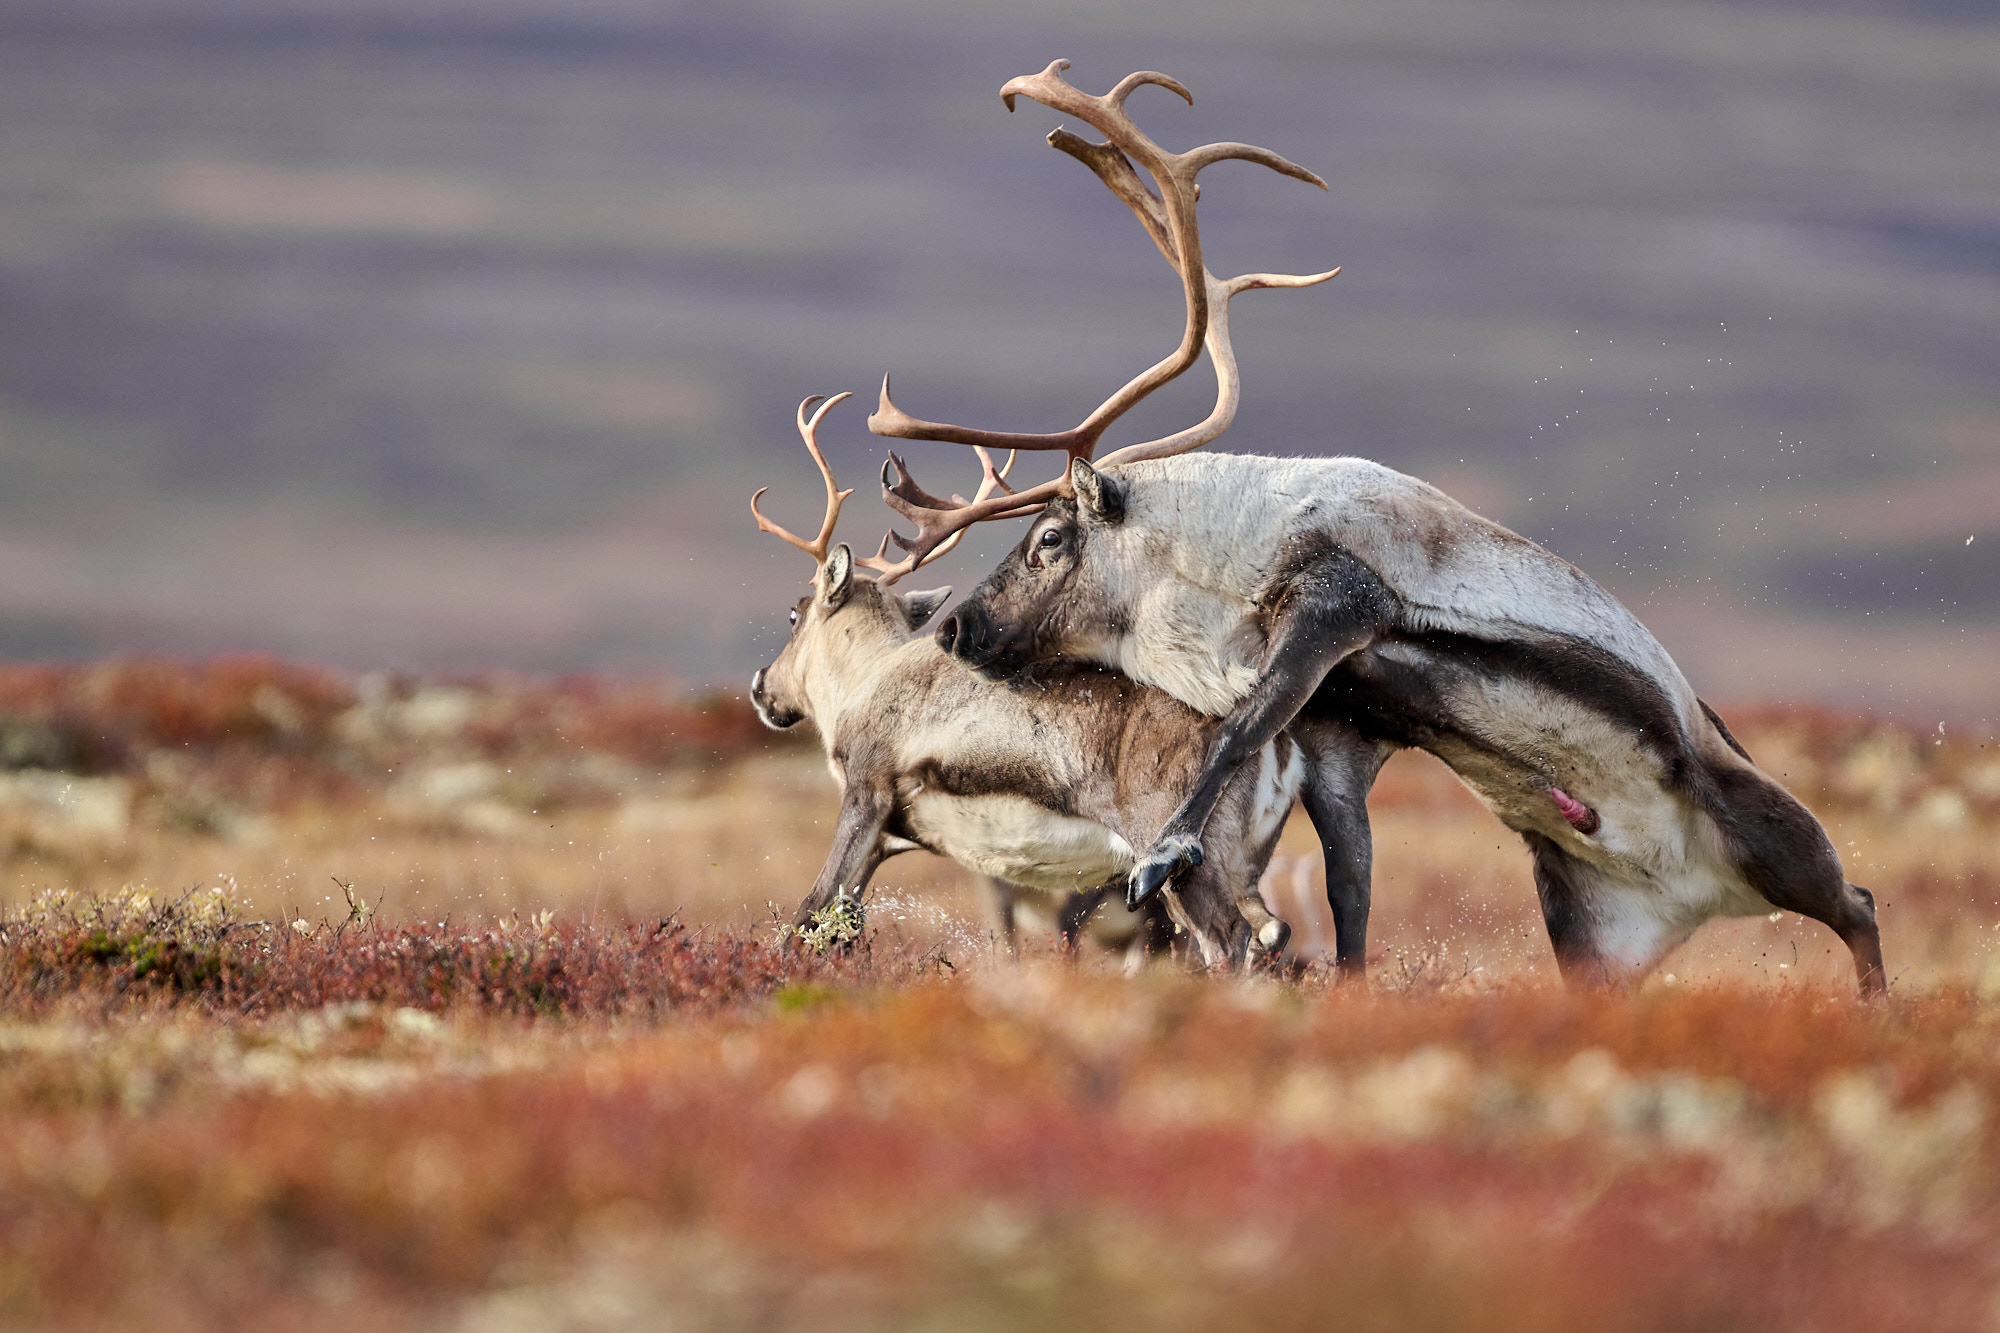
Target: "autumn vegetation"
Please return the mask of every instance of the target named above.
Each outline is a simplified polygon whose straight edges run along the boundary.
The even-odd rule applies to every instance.
[[[0,1326],[32,1328],[787,1329],[1987,1329],[1993,1324],[2000,1207],[2000,748],[1993,737],[1817,711],[1725,708],[1737,736],[1827,821],[1854,877],[1881,900],[1893,998],[1863,1007],[1825,930],[1788,919],[1713,923],[1633,995],[1573,996],[1555,984],[1522,853],[1437,765],[1416,755],[1393,761],[1376,792],[1378,954],[1371,988],[1334,988],[1314,958],[1324,930],[1308,833],[1291,829],[1265,891],[1298,928],[1299,956],[1269,974],[1229,979],[1049,952],[1000,956],[961,871],[915,855],[884,866],[864,935],[846,946],[783,926],[823,852],[834,796],[815,749],[764,733],[736,700],[695,701],[647,682],[352,678],[264,661],[0,669]]]

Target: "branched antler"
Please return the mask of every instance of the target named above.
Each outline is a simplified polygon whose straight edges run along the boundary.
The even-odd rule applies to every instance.
[[[803,540],[762,515],[756,504],[769,487],[759,488],[751,497],[750,508],[760,530],[774,535],[812,556],[818,562],[824,562],[829,550],[832,534],[845,500],[853,493],[852,489],[839,491],[829,464],[816,440],[816,433],[820,423],[833,407],[852,396],[851,392],[844,392],[827,399],[815,394],[802,401],[796,415],[797,429],[823,476],[827,493],[827,503],[821,529],[812,541]]]
[[[818,535],[808,542],[762,515],[757,502],[769,488],[759,488],[750,500],[751,512],[761,530],[781,538],[823,564],[830,550],[833,533],[844,502],[854,491],[838,489],[831,467],[816,439],[817,428],[830,410],[853,395],[845,392],[829,398],[815,395],[801,402],[796,417],[799,433],[823,477],[827,494],[826,510]],[[954,548],[964,533],[961,529],[920,557],[912,555],[894,563],[885,558],[890,536],[886,535],[875,556],[858,558],[855,564],[875,572],[886,585]],[[1005,464],[996,470],[990,452],[977,447],[983,475],[971,503],[956,494],[948,501],[924,494],[925,501],[943,507],[983,503],[997,491],[1011,493],[1006,480],[1017,458],[1011,452]]]
[[[996,471],[991,452],[983,446],[974,445],[974,449],[980,460],[983,474],[972,501],[955,494],[948,503],[921,491],[908,473],[901,459],[892,453],[883,470],[883,484],[886,490],[890,488],[889,473],[891,466],[897,471],[900,484],[921,495],[930,505],[955,512],[977,509],[989,502],[997,490],[1003,493],[997,501],[1005,515],[1030,513],[1044,501],[1037,501],[1024,507],[1022,498],[1016,496],[1006,482],[1018,455],[1010,450],[1006,463]],[[954,549],[963,537],[967,522],[921,555],[911,551],[908,543],[893,531],[887,532],[874,556],[857,559],[857,564],[877,573],[879,582],[886,586]],[[885,554],[892,541],[906,553],[903,559],[891,562]]]
[[[1152,391],[1188,370],[1205,346],[1217,371],[1217,406],[1203,422],[1171,436],[1118,450],[1104,462],[1129,462],[1186,452],[1219,436],[1234,419],[1241,385],[1228,334],[1227,309],[1235,294],[1262,287],[1305,287],[1331,279],[1340,269],[1313,275],[1253,274],[1219,281],[1203,265],[1196,216],[1199,170],[1221,160],[1248,160],[1326,189],[1324,180],[1269,150],[1235,142],[1213,143],[1181,154],[1167,152],[1136,127],[1122,106],[1131,92],[1150,83],[1165,87],[1192,103],[1188,89],[1166,75],[1148,71],[1130,74],[1102,98],[1080,92],[1060,76],[1069,63],[1060,59],[1038,74],[1011,79],[1000,92],[1010,112],[1020,94],[1083,120],[1107,135],[1107,142],[1092,143],[1059,127],[1047,142],[1084,163],[1136,214],[1152,240],[1181,276],[1187,312],[1182,341],[1172,354],[1129,381],[1073,429],[1046,435],[998,432],[925,421],[908,416],[891,401],[887,376],[868,428],[878,435],[1017,450],[1061,450],[1073,458],[1091,458],[1104,431]],[[890,537],[919,565],[973,523],[1029,513],[1055,495],[1068,493],[1068,467],[1054,480],[1018,493],[948,503],[922,490],[893,452],[883,474],[885,504],[918,526],[915,538]],[[1133,166],[1134,159],[1152,178],[1159,192],[1148,189]]]

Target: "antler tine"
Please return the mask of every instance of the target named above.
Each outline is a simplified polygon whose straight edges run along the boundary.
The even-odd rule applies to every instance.
[[[1210,165],[1223,160],[1243,160],[1263,165],[1281,174],[1316,186],[1324,191],[1329,188],[1325,180],[1313,172],[1268,149],[1232,141],[1224,141],[1203,146],[1179,155],[1190,177]]]
[[[990,451],[982,446],[974,446],[982,465],[982,478],[971,502],[955,494],[949,504],[918,491],[929,504],[920,509],[905,505],[892,505],[899,513],[953,515],[986,505],[996,490],[1004,492],[1003,506],[1026,513],[1046,502],[1044,497],[1022,509],[1027,496],[1016,496],[1005,481],[1019,456],[1011,451],[1006,463],[996,471]],[[856,563],[877,573],[878,582],[886,586],[954,549],[962,538],[969,523],[951,531],[922,554],[908,553],[912,545],[893,532],[886,533],[874,556],[859,559]],[[891,562],[885,558],[891,540],[907,552],[902,560]],[[891,454],[891,459],[904,484],[916,489],[900,459]],[[886,477],[890,465],[885,465],[885,490],[889,484]]]
[[[1261,288],[1296,288],[1317,285],[1339,274],[1340,268],[1316,275],[1248,274],[1222,281],[1203,267],[1210,317],[1204,342],[1218,379],[1217,403],[1208,418],[1197,425],[1162,439],[1124,447],[1101,460],[1104,465],[1170,456],[1190,451],[1222,435],[1232,423],[1240,399],[1240,380],[1228,329],[1228,303],[1241,292]],[[1051,145],[1085,163],[1137,216],[1170,264],[1177,261],[1162,202],[1143,185],[1129,160],[1110,143],[1093,143],[1059,128],[1048,137]],[[1318,177],[1264,150],[1236,144],[1217,144],[1196,152],[1212,154],[1210,160],[1224,160],[1224,150],[1245,149],[1258,160],[1275,159],[1269,166],[1325,186]],[[1134,85],[1143,76],[1133,75],[1126,82]]]
[[[1125,155],[1110,143],[1097,143],[1084,139],[1061,126],[1047,136],[1046,142],[1083,163],[1122,201],[1132,209],[1163,256],[1170,264],[1178,266],[1179,258],[1162,203],[1143,183]]]
[[[1206,273],[1212,311],[1205,344],[1217,378],[1217,401],[1209,416],[1197,425],[1160,439],[1126,446],[1110,453],[1097,463],[1102,467],[1168,457],[1194,450],[1223,434],[1232,423],[1240,401],[1240,377],[1228,328],[1229,303],[1243,291],[1265,288],[1303,288],[1328,281],[1342,271],[1337,267],[1324,273],[1312,275],[1248,274],[1224,281]]]
[[[826,510],[818,536],[809,542],[763,516],[756,503],[769,488],[759,488],[750,500],[751,512],[761,530],[776,536],[812,556],[816,562],[824,562],[842,506],[853,490],[838,490],[831,467],[816,440],[816,432],[822,420],[833,407],[851,397],[852,393],[844,392],[829,398],[814,394],[802,401],[796,413],[797,429],[824,478],[827,494]]]
[[[887,437],[961,444],[1013,451],[1063,450],[1088,456],[1095,439],[1086,439],[1081,427],[1068,431],[1051,434],[1028,434],[992,431],[931,422],[909,416],[893,403],[890,396],[890,378],[885,373],[876,410],[867,420],[868,429],[874,434]]]
[[[981,447],[976,450],[981,459],[983,468],[993,487],[1012,494],[1014,490],[1006,481],[1019,457],[1016,451],[1010,451],[1006,462],[998,471],[994,472],[990,453]]]
[[[1130,94],[1141,86],[1154,85],[1166,88],[1180,96],[1188,105],[1193,106],[1192,92],[1178,81],[1162,73],[1154,71],[1137,71],[1123,78],[1102,100],[1112,106],[1121,107]],[[1060,72],[1070,66],[1069,60],[1059,60],[1043,71],[1043,75],[1053,77],[1061,83]],[[1008,110],[1014,109],[1009,99]]]

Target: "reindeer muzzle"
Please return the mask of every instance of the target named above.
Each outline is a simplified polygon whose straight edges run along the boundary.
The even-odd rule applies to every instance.
[[[1012,638],[978,602],[970,601],[960,605],[935,631],[935,640],[947,655],[993,679],[1002,679],[1019,670],[1023,660],[1018,651],[1012,651]]]
[[[765,683],[768,668],[761,668],[753,676],[750,695],[753,706],[760,720],[768,727],[775,730],[787,730],[802,720],[802,714],[780,707],[766,694]]]

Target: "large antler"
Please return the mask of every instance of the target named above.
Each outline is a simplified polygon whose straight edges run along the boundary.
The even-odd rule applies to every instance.
[[[852,489],[838,490],[830,465],[815,438],[820,423],[833,407],[852,396],[848,391],[827,399],[817,394],[800,402],[796,417],[797,429],[824,478],[827,494],[826,512],[818,535],[811,541],[804,540],[763,516],[756,504],[769,487],[761,487],[751,497],[750,508],[760,530],[774,535],[812,556],[818,564],[824,562],[829,550],[832,534],[845,500],[853,493]]]
[[[1039,435],[988,431],[917,420],[892,404],[886,375],[877,411],[867,422],[875,434],[997,448],[1064,451],[1072,458],[1091,458],[1105,429],[1149,394],[1190,367],[1205,345],[1217,372],[1217,406],[1202,423],[1171,436],[1118,450],[1104,462],[1130,462],[1189,451],[1219,436],[1234,419],[1241,385],[1228,334],[1227,309],[1235,294],[1261,287],[1304,287],[1331,279],[1340,269],[1307,276],[1253,274],[1219,281],[1203,265],[1196,216],[1198,171],[1217,160],[1244,159],[1325,188],[1320,177],[1267,150],[1235,142],[1211,144],[1179,154],[1166,152],[1135,126],[1122,105],[1133,90],[1150,83],[1166,87],[1193,103],[1187,88],[1161,73],[1132,73],[1102,98],[1080,92],[1060,77],[1069,62],[1057,60],[1041,73],[1009,80],[1000,93],[1010,112],[1020,94],[1082,119],[1107,135],[1108,142],[1094,144],[1060,128],[1047,137],[1049,143],[1083,162],[1134,211],[1161,252],[1181,275],[1188,312],[1181,343],[1174,353],[1131,380],[1070,431]],[[1030,513],[1053,496],[1068,493],[1068,466],[1060,477],[1026,491],[970,502],[941,500],[918,487],[901,458],[892,453],[884,473],[885,503],[919,526],[916,538],[890,537],[919,564],[973,523]],[[1158,187],[1157,196],[1139,179],[1131,159],[1144,166]]]
[[[875,572],[883,585],[890,585],[914,570],[948,553],[958,545],[970,523],[958,527],[921,554],[909,551],[907,543],[892,531],[886,532],[875,555],[858,559],[856,563]],[[1002,503],[1007,512],[1029,512],[1043,500],[1021,509],[1022,501],[1005,482],[1018,456],[1010,450],[1006,464],[996,471],[991,454],[984,446],[974,445],[974,450],[981,461],[983,476],[971,502],[954,493],[949,503],[951,512],[975,509],[986,503],[996,490],[1005,493]],[[909,487],[935,505],[944,506],[946,502],[921,492],[902,468],[902,462],[892,454],[891,459]],[[892,540],[907,551],[903,559],[891,562],[885,554]],[[885,491],[890,487],[889,475],[890,465],[885,464],[882,479]]]
[[[829,410],[853,394],[844,392],[830,398],[814,395],[800,402],[796,417],[797,427],[824,480],[827,493],[826,510],[818,536],[808,542],[763,516],[757,502],[769,487],[759,488],[751,497],[750,508],[760,530],[777,536],[823,563],[829,551],[833,532],[845,501],[854,491],[838,489],[833,472],[816,439],[817,429]],[[876,572],[883,583],[889,583],[955,548],[963,534],[962,528],[923,556],[909,556],[893,563],[884,558],[890,537],[886,535],[875,556],[858,558],[855,564]],[[984,473],[971,503],[956,495],[951,500],[957,505],[976,504],[986,500],[997,490],[1008,490],[1005,480],[1017,458],[1011,452],[1005,465],[996,470],[990,453],[983,448],[976,448]]]

